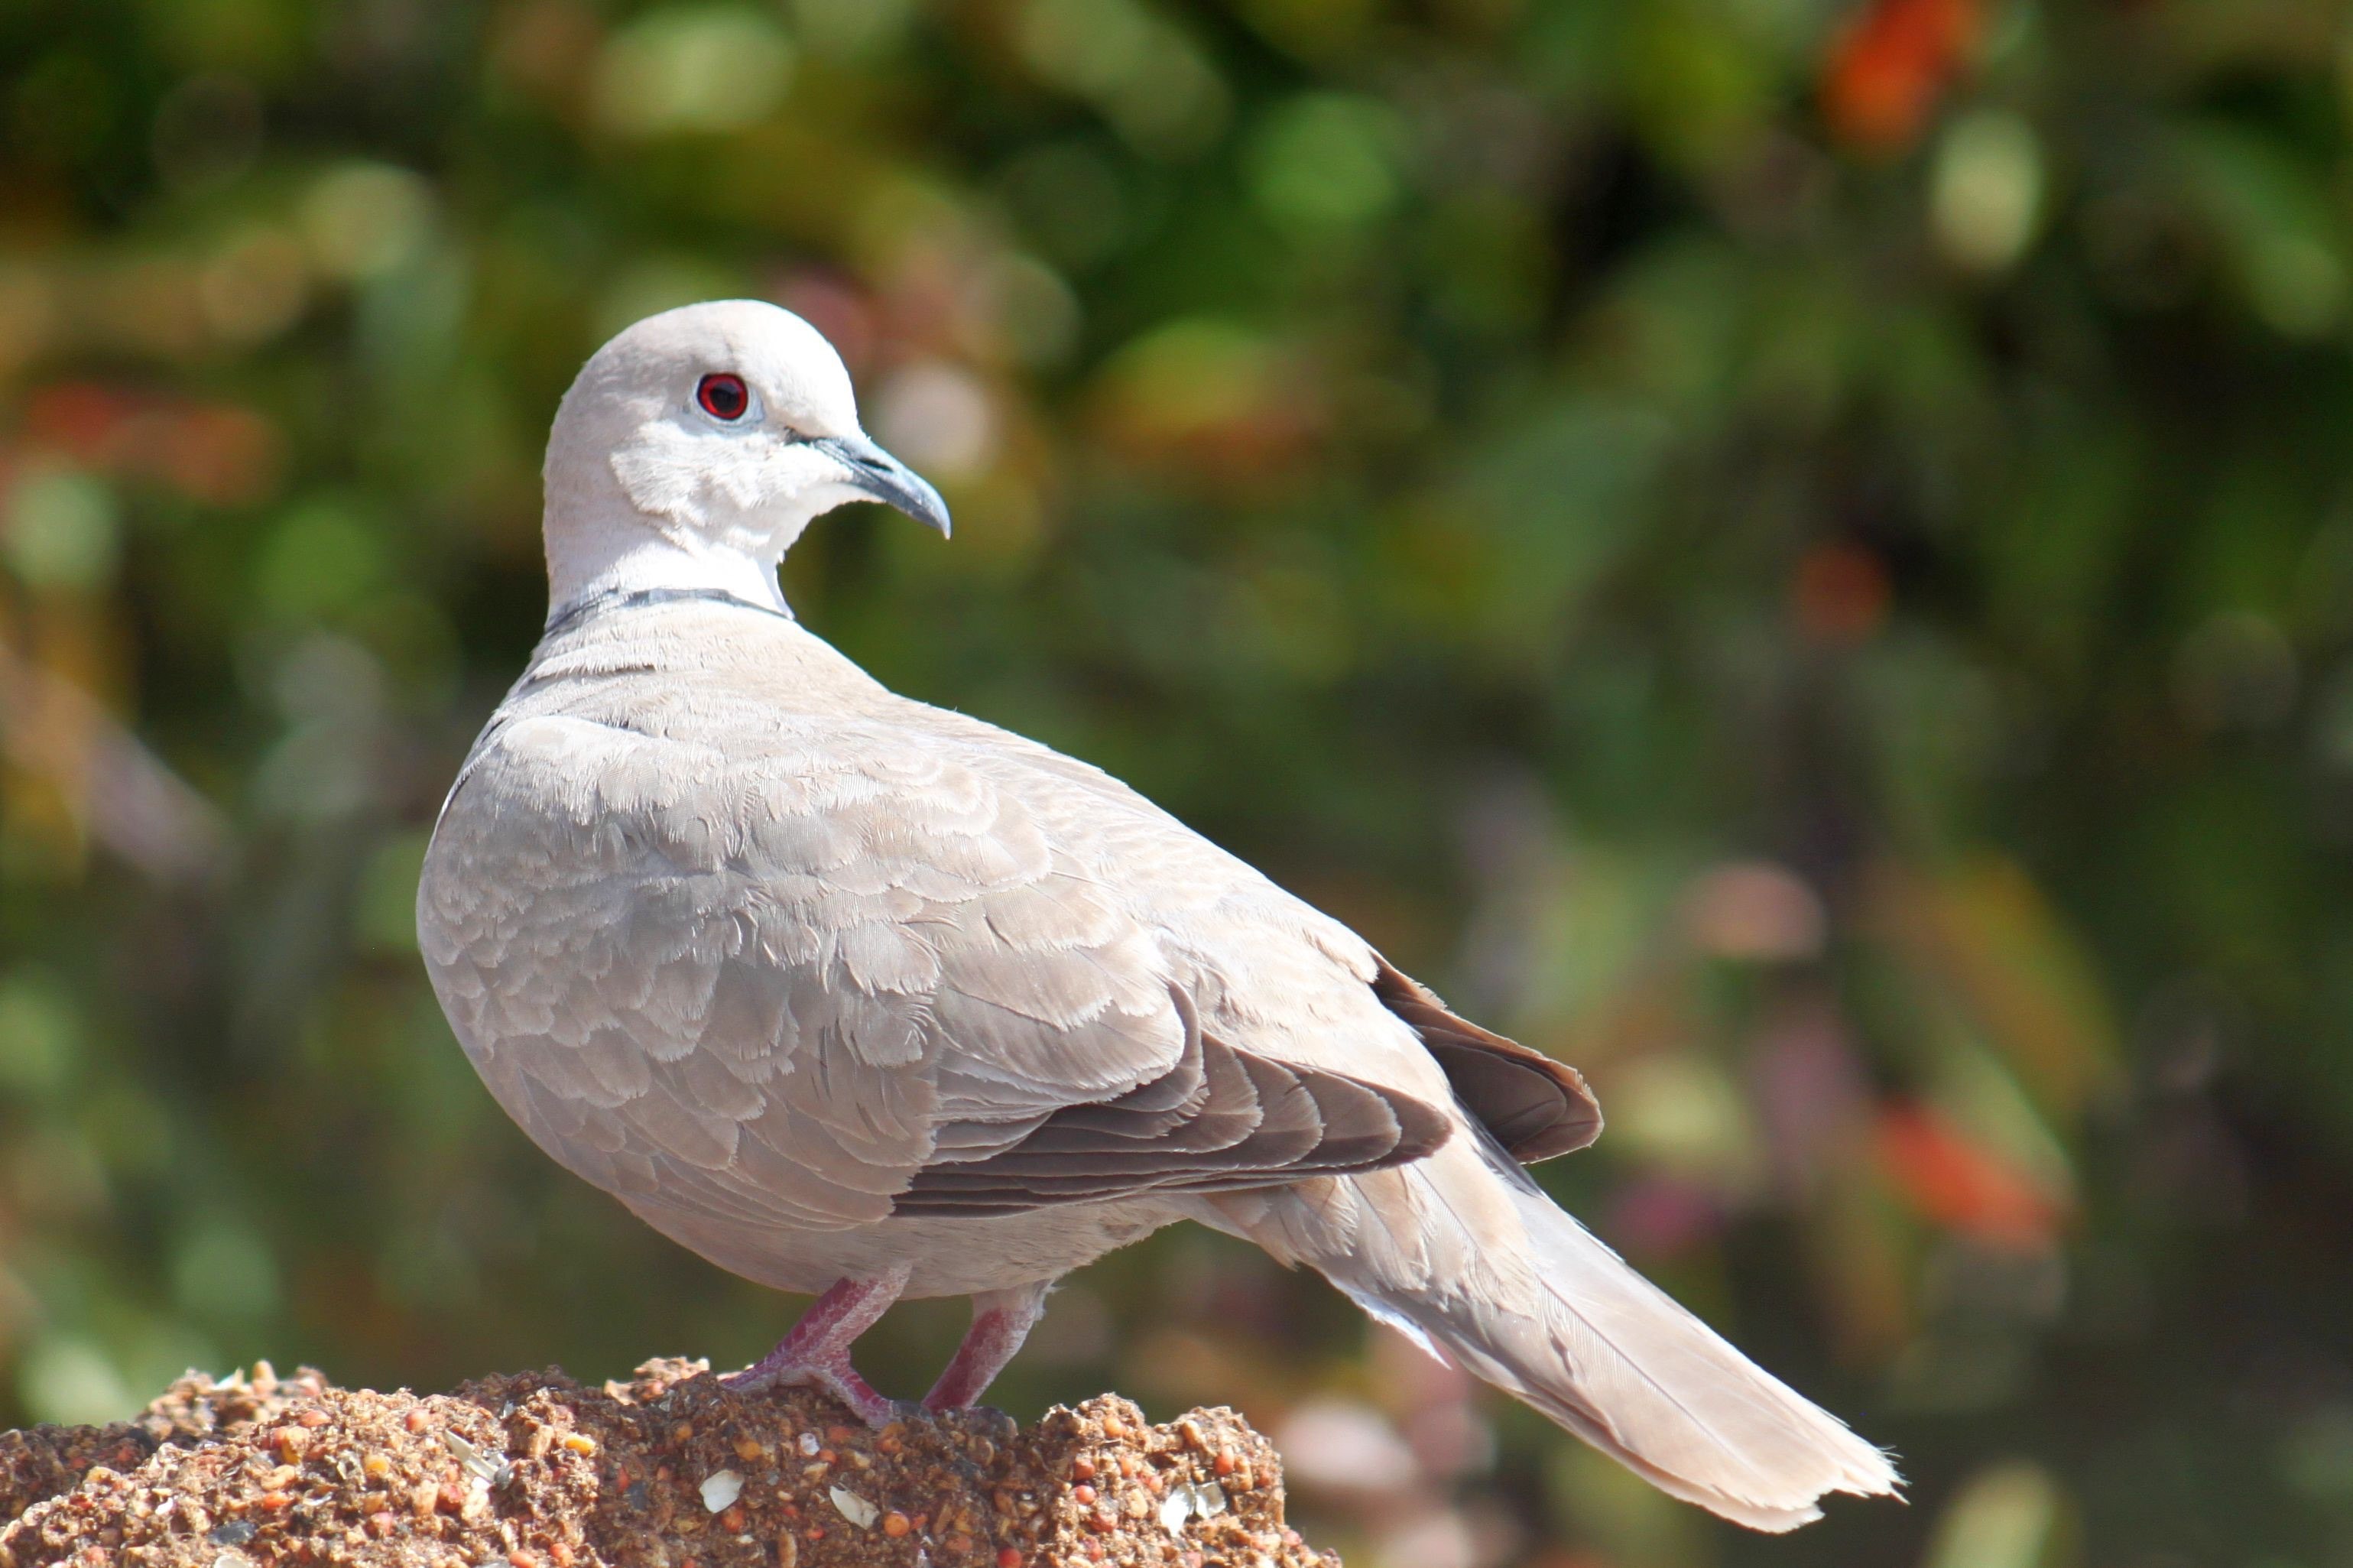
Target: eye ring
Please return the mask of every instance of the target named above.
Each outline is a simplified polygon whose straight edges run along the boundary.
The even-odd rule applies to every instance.
[[[744,380],[738,376],[728,373],[716,373],[703,376],[696,387],[695,399],[700,409],[713,418],[731,423],[742,419],[752,406],[750,395]]]

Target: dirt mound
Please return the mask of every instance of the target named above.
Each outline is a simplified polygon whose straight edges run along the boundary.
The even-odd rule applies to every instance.
[[[738,1394],[722,1387],[702,1362],[649,1361],[631,1382],[587,1389],[558,1371],[482,1379],[443,1396],[338,1389],[309,1368],[281,1382],[266,1364],[226,1383],[191,1373],[134,1421],[100,1428],[37,1427],[0,1438],[0,1568],[241,1568],[277,1563],[449,1568],[1037,1568],[1111,1563],[1193,1568],[1337,1568],[1285,1526],[1279,1457],[1229,1409],[1199,1410],[1166,1425],[1147,1425],[1134,1404],[1110,1394],[1051,1412],[1028,1430],[980,1410],[871,1430],[814,1390]]]

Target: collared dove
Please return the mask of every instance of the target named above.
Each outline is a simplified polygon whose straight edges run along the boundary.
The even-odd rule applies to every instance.
[[[418,894],[420,947],[452,1028],[494,1097],[543,1150],[666,1234],[734,1274],[819,1300],[742,1385],[818,1383],[876,1423],[899,1413],[851,1369],[849,1344],[899,1297],[971,1296],[974,1327],[924,1403],[935,1410],[974,1402],[1018,1348],[1060,1275],[1177,1220],[1195,1220],[1318,1271],[1377,1319],[1438,1347],[1673,1495],[1762,1531],[1814,1520],[1824,1493],[1890,1494],[1899,1480],[1884,1455],[1750,1362],[1556,1207],[1521,1168],[1591,1142],[1601,1118],[1577,1073],[1457,1016],[1357,937],[1097,769],[982,722],[894,695],[796,621],[779,592],[778,561],[813,517],[852,498],[878,498],[946,533],[940,496],[861,433],[846,370],[816,330],[776,306],[738,301],[686,307],[638,323],[594,355],[561,402],[546,454],[544,528],[552,611],[530,663],[467,758],[438,820]]]

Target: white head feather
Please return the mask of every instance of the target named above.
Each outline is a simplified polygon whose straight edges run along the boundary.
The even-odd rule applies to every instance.
[[[847,370],[828,341],[798,315],[763,302],[726,301],[681,307],[638,322],[607,343],[582,368],[559,407],[545,457],[543,529],[554,610],[592,594],[648,588],[709,588],[782,609],[776,566],[813,518],[849,500],[881,499],[945,532],[948,514],[935,492],[864,436]]]

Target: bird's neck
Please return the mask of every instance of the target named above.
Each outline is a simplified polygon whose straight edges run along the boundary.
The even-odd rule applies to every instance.
[[[647,590],[716,591],[788,614],[777,576],[780,553],[749,552],[734,544],[656,530],[640,517],[606,518],[596,515],[558,515],[552,508],[545,524],[551,620],[570,606],[593,596],[622,595]]]

